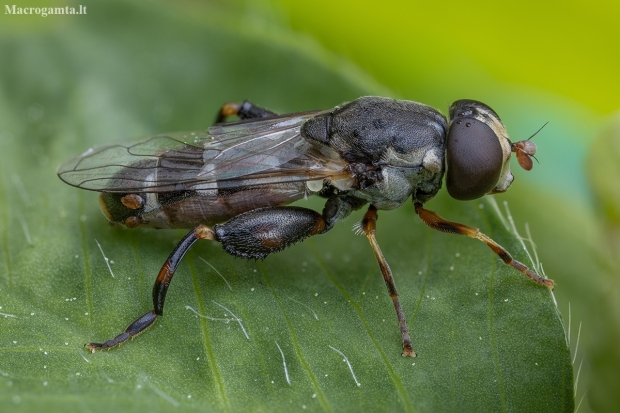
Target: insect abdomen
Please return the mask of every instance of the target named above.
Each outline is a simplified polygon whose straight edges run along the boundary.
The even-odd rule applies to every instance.
[[[303,183],[287,183],[283,184],[241,188],[233,190],[227,189],[200,191],[187,191],[155,193],[129,194],[143,199],[143,204],[138,208],[133,208],[126,201],[128,195],[120,194],[102,193],[100,200],[100,205],[103,212],[109,221],[122,224],[129,227],[144,226],[156,228],[192,228],[199,224],[212,225],[226,221],[245,212],[260,208],[285,205],[301,199],[305,193],[305,187]]]

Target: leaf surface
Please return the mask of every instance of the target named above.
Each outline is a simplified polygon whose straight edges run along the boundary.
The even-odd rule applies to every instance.
[[[93,145],[167,131],[200,129],[209,126],[221,102],[249,99],[280,112],[326,108],[361,95],[383,92],[355,75],[347,77],[333,59],[298,41],[279,42],[259,30],[236,31],[215,21],[208,25],[156,8],[113,2],[95,5],[87,18],[51,23],[0,38],[0,54],[6,58],[0,72],[0,313],[0,401],[18,411],[154,411],[286,411],[307,409],[313,411],[573,411],[572,368],[562,323],[551,293],[505,265],[481,242],[434,232],[418,221],[411,205],[380,214],[377,238],[393,271],[419,358],[401,358],[400,336],[393,308],[367,240],[350,232],[361,211],[330,231],[260,262],[238,260],[226,255],[216,243],[198,243],[186,257],[169,290],[165,314],[146,334],[112,352],[87,354],[83,343],[108,339],[121,332],[134,318],[151,308],[151,288],[160,266],[184,232],[178,231],[130,230],[108,226],[98,210],[96,194],[66,186],[55,176],[56,165]],[[523,247],[490,202],[458,203],[441,194],[427,206],[452,220],[478,227],[530,266]],[[320,200],[299,203],[320,210]]]

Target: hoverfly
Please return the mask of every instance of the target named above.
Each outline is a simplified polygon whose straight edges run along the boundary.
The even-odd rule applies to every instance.
[[[507,190],[513,180],[509,164],[511,153],[515,152],[521,167],[530,171],[537,146],[529,140],[511,143],[499,116],[488,106],[475,100],[459,100],[451,105],[448,119],[435,109],[417,102],[376,97],[363,97],[327,110],[280,115],[247,102],[223,104],[214,125],[205,131],[157,135],[138,143],[109,145],[90,149],[61,165],[57,173],[64,182],[79,188],[101,192],[100,206],[108,221],[133,228],[141,225],[156,228],[192,228],[173,250],[158,274],[153,290],[154,308],[131,323],[123,333],[106,342],[85,344],[90,351],[110,349],[143,332],[163,313],[165,297],[176,269],[185,254],[196,241],[206,239],[220,242],[227,253],[240,257],[260,259],[314,235],[323,234],[354,211],[369,205],[360,226],[371,245],[396,311],[402,338],[403,356],[415,356],[405,318],[390,269],[375,238],[377,211],[395,209],[411,197],[417,214],[424,223],[436,230],[475,238],[485,243],[506,263],[541,285],[553,288],[553,281],[540,276],[515,259],[502,247],[475,228],[446,220],[422,206],[441,189],[444,173],[448,192],[455,199],[468,200]],[[322,212],[286,205],[310,195],[317,195],[327,200]],[[241,121],[224,123],[229,116],[237,116]]]

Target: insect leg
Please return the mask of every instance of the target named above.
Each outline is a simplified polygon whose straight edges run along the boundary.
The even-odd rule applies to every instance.
[[[505,249],[483,233],[477,228],[464,225],[446,220],[431,211],[424,209],[421,203],[415,203],[415,211],[423,222],[430,227],[438,231],[462,235],[477,239],[483,242],[501,258],[505,264],[509,265],[527,276],[538,283],[553,289],[554,285],[553,280],[547,279],[540,276],[520,262],[514,259]]]
[[[310,209],[298,207],[271,207],[253,210],[239,215],[222,224],[216,224],[213,229],[201,224],[191,231],[180,241],[161,268],[153,288],[153,297],[154,309],[141,316],[129,325],[124,332],[114,338],[103,343],[89,343],[85,346],[92,352],[98,350],[107,350],[120,345],[143,332],[155,322],[158,316],[163,315],[164,302],[168,288],[178,266],[190,247],[198,240],[207,239],[220,242],[227,253],[239,257],[261,259],[272,253],[280,251],[308,237],[328,231],[334,223],[347,216],[351,211],[361,207],[363,201],[356,201],[352,199],[335,197],[328,200],[322,215]]]
[[[249,101],[245,101],[240,103],[231,102],[223,104],[217,116],[215,122],[216,124],[224,122],[227,117],[232,116],[237,116],[242,120],[246,119],[267,118],[277,116],[277,114],[273,112],[255,105]]]
[[[145,331],[148,328],[156,322],[157,316],[163,315],[163,310],[165,298],[168,288],[177,268],[185,254],[196,241],[203,239],[209,239],[214,240],[214,233],[210,228],[204,225],[199,225],[185,236],[174,249],[162,267],[159,273],[153,288],[153,297],[154,309],[141,316],[129,325],[124,332],[114,338],[103,343],[89,343],[84,346],[92,352],[99,350],[107,350],[120,345]]]
[[[368,209],[361,223],[361,227],[364,233],[367,237],[377,260],[390,296],[393,302],[396,312],[401,332],[403,347],[402,357],[408,356],[416,357],[416,354],[412,347],[411,341],[404,313],[400,304],[396,288],[391,270],[381,251],[376,239],[376,222],[378,218],[377,209],[371,205]]]
[[[329,229],[326,221],[321,214],[309,209],[297,207],[271,207],[254,210],[241,214],[222,224],[215,225],[213,230],[204,225],[200,225],[188,233],[179,243],[172,252],[162,267],[155,282],[153,289],[153,301],[154,309],[141,316],[129,325],[125,331],[116,337],[103,343],[89,343],[85,346],[92,352],[99,350],[108,350],[125,342],[143,332],[155,322],[157,317],[163,315],[163,309],[167,290],[178,266],[186,253],[195,242],[202,239],[208,239],[221,242],[226,252],[239,257],[252,258],[265,258],[268,254],[279,251],[310,236],[324,232]]]

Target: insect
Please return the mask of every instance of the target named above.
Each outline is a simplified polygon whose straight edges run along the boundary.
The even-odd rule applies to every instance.
[[[105,342],[85,344],[90,351],[110,349],[145,331],[163,312],[166,294],[176,270],[184,255],[196,241],[205,239],[219,242],[227,253],[239,257],[262,259],[308,237],[325,233],[355,210],[369,206],[358,228],[369,240],[395,308],[402,338],[403,356],[416,356],[391,271],[376,240],[377,211],[395,209],[411,198],[420,219],[434,230],[467,236],[482,241],[506,263],[541,285],[553,288],[553,281],[540,276],[515,259],[501,246],[475,228],[446,220],[422,206],[439,192],[445,174],[448,193],[455,199],[468,200],[506,191],[514,179],[509,164],[512,151],[516,153],[520,165],[527,170],[532,169],[536,146],[530,139],[511,143],[499,116],[488,106],[475,100],[458,100],[451,105],[448,118],[429,106],[417,102],[377,97],[363,97],[328,110],[279,115],[248,102],[223,104],[214,125],[205,131],[156,135],[138,143],[109,145],[91,149],[60,165],[58,175],[64,182],[79,188],[100,192],[100,206],[108,221],[133,228],[141,225],[156,228],[192,228],[173,250],[158,274],[153,289],[153,309],[135,320],[118,336]],[[286,204],[314,194],[327,199],[322,212]],[[238,116],[238,122],[223,122],[230,116]]]

